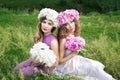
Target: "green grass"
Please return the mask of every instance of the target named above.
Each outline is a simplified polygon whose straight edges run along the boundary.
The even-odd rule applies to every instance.
[[[26,78],[24,78],[21,74],[21,77],[18,77],[17,74],[14,73],[13,68],[14,68],[16,64],[20,63],[22,61],[26,60],[29,56],[29,51],[33,43],[33,36],[36,31],[37,23],[37,14],[40,12],[35,10],[32,14],[29,14],[25,11],[16,11],[16,12],[5,9],[0,9],[0,80],[45,80],[60,80],[55,75],[47,76],[39,74],[37,75],[39,76],[33,76]],[[85,38],[86,40],[86,44],[85,48],[87,49],[87,54],[83,56],[96,60],[97,60],[103,63],[106,67],[105,66],[105,71],[112,75],[115,78],[118,80],[120,79],[120,15],[119,11],[117,12],[113,12],[106,14],[101,14],[94,12],[90,13],[86,15],[81,15],[80,21],[81,27],[81,36]],[[65,77],[61,80],[69,80],[69,79]],[[74,80],[72,77],[71,80]]]

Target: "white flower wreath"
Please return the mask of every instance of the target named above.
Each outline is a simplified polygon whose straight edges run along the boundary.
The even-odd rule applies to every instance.
[[[48,8],[45,8],[43,9],[39,12],[38,17],[39,21],[42,17],[46,17],[47,19],[52,21],[54,25],[54,27],[57,27],[58,23],[57,16],[58,18],[58,12],[52,9]]]

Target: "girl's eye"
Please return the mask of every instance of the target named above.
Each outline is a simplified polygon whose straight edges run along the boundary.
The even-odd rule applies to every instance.
[[[53,24],[51,23],[47,23],[51,26]]]
[[[46,21],[42,21],[42,23],[46,23]]]

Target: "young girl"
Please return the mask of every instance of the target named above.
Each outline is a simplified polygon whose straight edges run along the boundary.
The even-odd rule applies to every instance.
[[[78,51],[74,51],[68,50],[65,46],[66,38],[72,36],[79,36],[80,32],[80,27],[78,23],[79,15],[78,11],[74,10],[75,9],[71,9],[60,13],[58,16],[58,23],[59,27],[58,32],[59,47],[60,51],[59,49],[60,58],[59,59],[60,65],[54,69],[53,73],[57,74],[58,76],[62,76],[66,75],[70,76],[70,77],[74,75],[78,77],[83,80],[113,80],[112,76],[107,73],[102,69],[104,69],[104,65],[101,63],[97,61],[83,57],[79,55],[77,55],[78,53]]]
[[[45,73],[47,73],[47,74],[51,72],[53,68],[55,68],[58,64],[58,42],[56,36],[53,34],[52,33],[55,29],[57,26],[57,19],[58,13],[54,10],[49,8],[45,8],[41,10],[38,16],[39,21],[38,25],[37,29],[38,27],[38,30],[36,34],[35,35],[34,39],[34,43],[36,43],[40,41],[42,41],[42,42],[47,44],[50,48],[50,49],[54,51],[54,52],[57,57],[57,59],[54,65],[52,66],[54,67],[45,67],[44,65],[36,63],[32,60],[32,58],[27,59],[29,60],[24,61],[17,65],[14,69],[15,72],[17,72],[21,69],[22,70],[25,77],[28,76],[35,74],[40,70],[41,70]]]

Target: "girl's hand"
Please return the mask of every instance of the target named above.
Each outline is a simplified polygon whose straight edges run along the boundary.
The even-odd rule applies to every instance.
[[[51,67],[57,67],[59,65],[55,64]]]
[[[53,65],[53,67],[57,67],[58,66],[58,62],[55,62]]]
[[[73,51],[73,54],[76,54],[76,56],[79,52],[79,50],[75,51]]]
[[[36,73],[40,72],[39,71],[37,67],[34,67],[35,74]]]

